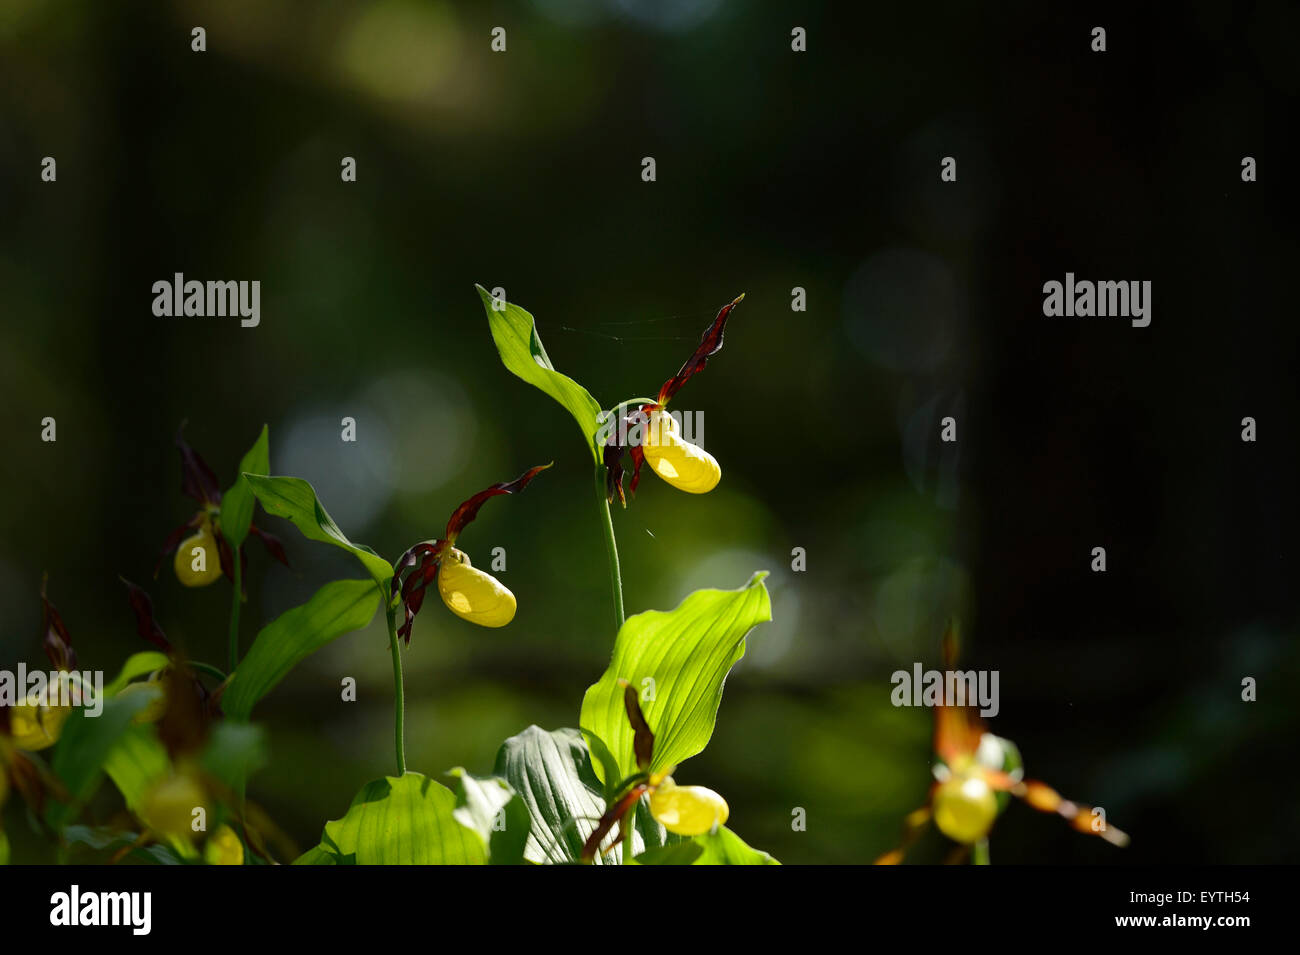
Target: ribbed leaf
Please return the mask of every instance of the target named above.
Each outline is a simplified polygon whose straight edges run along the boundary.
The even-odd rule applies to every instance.
[[[238,720],[246,720],[257,702],[279,682],[300,661],[342,634],[365,627],[371,621],[381,596],[372,580],[341,580],[326,584],[305,604],[286,611],[261,630],[231,679],[222,698],[222,708],[227,715]]]
[[[530,815],[531,827],[524,853],[526,861],[542,864],[578,863],[584,842],[605,810],[606,804],[602,787],[592,768],[590,756],[579,731],[565,728],[550,732],[531,725],[523,732],[505,741],[498,754],[494,771],[512,786]],[[663,828],[652,820],[644,803],[638,809],[636,832],[633,839],[634,853],[649,847],[661,846],[667,836]],[[596,859],[596,863],[618,863],[621,859],[621,847],[616,847],[610,854]]]
[[[625,710],[621,680],[626,680],[641,693],[641,709],[656,739],[650,771],[667,770],[703,750],[712,734],[727,672],[744,655],[746,634],[757,624],[771,619],[770,600],[760,571],[743,587],[735,591],[703,590],[691,594],[672,612],[649,611],[628,618],[618,633],[611,663],[600,680],[586,691],[581,710],[582,732],[593,734],[609,748],[622,778],[635,772],[634,733]],[[608,770],[599,763],[593,767],[603,783],[609,784]]]
[[[693,841],[703,849],[702,854],[691,864],[700,865],[779,865],[779,862],[767,853],[752,848],[733,832],[725,827],[720,827],[716,833],[694,837]]]
[[[343,818],[326,824],[321,843],[298,860],[300,864],[485,864],[488,860],[488,846],[480,834],[462,824],[456,817],[457,797],[450,789],[421,774],[409,772],[401,777],[388,777],[370,782],[362,789]]]
[[[522,864],[525,860],[524,853],[530,830],[530,815],[522,801],[506,781],[497,777],[476,777],[458,767],[447,773],[453,780],[458,804],[453,814],[461,824],[477,832],[489,847],[489,862],[494,865]]]

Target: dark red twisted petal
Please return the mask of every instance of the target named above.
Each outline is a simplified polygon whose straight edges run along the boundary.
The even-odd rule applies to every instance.
[[[461,504],[453,513],[447,524],[446,531],[446,542],[453,543],[462,529],[475,519],[482,504],[491,497],[522,491],[534,477],[542,471],[552,466],[552,462],[547,464],[531,468],[511,482],[495,484],[479,492]]]
[[[449,544],[446,540],[420,542],[409,549],[396,562],[390,589],[390,597],[396,597],[400,591],[404,612],[404,620],[396,632],[409,645],[414,618],[422,607],[426,589],[436,578],[442,551]]]
[[[259,538],[270,555],[287,567],[290,566],[285,549],[280,538],[261,529],[256,524],[250,524],[250,532]]]
[[[142,589],[124,578],[120,578],[127,588],[130,605],[136,616],[138,634],[170,656],[174,650],[154,617],[151,597]]]
[[[181,454],[182,460],[182,493],[204,506],[220,502],[222,494],[215,474],[199,454],[191,448],[181,435],[186,423],[182,423],[176,434],[174,441]]]
[[[214,530],[214,536],[217,542],[220,564],[224,576],[233,582],[233,553],[226,539],[218,532]],[[241,574],[246,567],[246,554],[241,550],[241,562],[240,566]]]
[[[47,598],[46,591],[47,580],[43,578],[41,589],[43,646],[48,657],[58,670],[74,670],[78,667],[76,655],[71,645],[71,638],[60,615]]]
[[[604,813],[591,834],[585,842],[581,854],[582,862],[589,862],[594,859],[605,836],[634,808],[641,797],[650,788],[647,784],[641,783],[636,785]]]
[[[638,487],[640,478],[641,471],[645,461],[644,451],[642,446],[638,445],[632,448],[630,452],[633,463],[633,472],[630,484],[630,492],[634,497]]]
[[[654,744],[654,736],[640,708],[638,691],[630,682],[622,681],[624,685],[624,702],[629,721],[634,731],[634,753],[639,769],[644,770],[648,769],[652,761]]]
[[[674,376],[664,383],[659,392],[658,401],[660,405],[666,404],[689,379],[704,368],[708,359],[722,349],[725,323],[731,311],[744,298],[743,294],[727,304],[723,306],[708,329],[703,334],[700,344],[695,351]]]
[[[622,465],[623,448],[614,442],[606,445],[603,451],[603,462],[606,468],[606,495],[608,503],[612,504],[616,495],[623,507],[626,507],[626,499],[623,484],[624,469]],[[617,437],[611,436],[611,442],[617,441]]]

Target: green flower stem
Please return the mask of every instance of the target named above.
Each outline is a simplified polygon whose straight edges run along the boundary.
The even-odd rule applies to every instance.
[[[209,675],[223,683],[227,678],[227,674],[214,665],[192,660],[187,663],[192,670]]]
[[[972,850],[972,864],[977,865],[990,865],[990,856],[988,839],[984,838],[975,843]]]
[[[387,622],[393,663],[395,690],[395,740],[398,776],[404,775],[406,771],[404,736],[404,682],[400,651],[400,642],[396,631],[395,616],[395,607],[390,604],[386,610]]]
[[[625,620],[621,574],[617,547],[609,504],[606,494],[606,469],[599,463],[595,469],[595,489],[601,521],[601,526],[605,541],[610,570],[611,587],[613,591],[616,623],[616,629],[622,627]]]
[[[233,564],[233,593],[229,624],[228,670],[233,673],[239,664],[239,630],[242,590],[241,547],[235,548],[232,560]]]
[[[634,849],[633,842],[635,831],[635,822],[638,803],[634,803],[632,807],[623,818],[623,831],[621,863],[625,865],[632,862]]]

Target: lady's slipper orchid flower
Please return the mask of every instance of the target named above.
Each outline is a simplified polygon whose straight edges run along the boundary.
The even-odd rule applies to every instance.
[[[703,449],[682,439],[676,419],[661,408],[650,413],[641,447],[645,460],[654,472],[671,485],[688,493],[707,493],[720,482],[721,468],[715,458]]]
[[[650,792],[649,803],[651,815],[669,831],[685,836],[694,836],[708,833],[726,822],[729,816],[729,808],[723,797],[714,791],[702,786],[677,786],[671,776],[667,776]]]
[[[2,810],[10,790],[18,793],[39,818],[43,815],[46,798],[51,795],[62,801],[69,797],[60,781],[50,773],[42,761],[29,755],[12,735],[12,717],[21,707],[0,706],[0,810]]]
[[[211,865],[224,865],[241,866],[244,861],[244,852],[243,845],[235,831],[228,825],[222,824],[208,838],[204,846],[204,861]]]
[[[0,810],[2,810],[11,789],[19,794],[38,818],[43,816],[47,795],[66,802],[69,796],[62,782],[49,771],[43,761],[28,754],[57,742],[69,711],[66,706],[46,707],[47,701],[29,697],[20,701],[0,700]],[[67,631],[59,614],[47,599],[44,580],[41,592],[43,611],[44,649],[60,673],[76,670],[76,660]],[[4,833],[0,827],[0,844],[4,843]]]
[[[51,685],[44,691],[34,690],[11,710],[9,734],[16,748],[35,753],[57,743],[72,707],[81,703],[81,690],[78,683],[70,681],[66,688],[72,699],[63,700],[63,687]],[[44,579],[41,590],[43,646],[56,672],[72,674],[77,670],[76,655],[71,645],[71,638],[60,615],[47,598]]]
[[[118,693],[118,697],[130,693],[154,693],[155,697],[134,716],[133,723],[157,723],[160,738],[172,753],[192,753],[200,749],[212,725],[220,716],[219,703],[225,684],[220,685],[210,692],[182,654],[173,647],[155,617],[151,598],[146,591],[124,578],[120,578],[127,589],[129,602],[136,620],[137,634],[169,657],[170,662],[145,680],[129,683]]]
[[[1001,809],[999,794],[1015,795],[1036,810],[1059,814],[1078,832],[1097,835],[1116,846],[1126,846],[1130,839],[1123,831],[1102,821],[1099,826],[1090,807],[1067,800],[1045,783],[1024,779],[1015,745],[984,730],[975,707],[949,705],[941,700],[936,708],[934,782],[926,805],[906,816],[902,844],[879,858],[875,864],[898,864],[931,819],[943,834],[960,845],[957,858],[963,857],[970,847],[987,837]],[[955,668],[957,641],[955,625],[950,625],[943,640],[945,668]]]
[[[629,490],[635,495],[643,463],[649,463],[651,470],[672,486],[689,493],[706,493],[717,485],[721,476],[721,467],[712,455],[682,438],[677,420],[665,410],[669,402],[692,376],[704,368],[708,360],[722,348],[725,324],[731,312],[744,298],[743,294],[722,308],[702,337],[699,346],[674,376],[664,383],[654,402],[635,402],[620,406],[624,413],[614,423],[606,442],[603,457],[606,468],[607,499],[612,503],[616,495],[626,507],[622,461],[625,451],[631,454],[634,468]]]
[[[233,556],[231,548],[222,533],[220,520],[222,493],[215,474],[200,455],[186,444],[179,429],[174,441],[182,457],[182,493],[198,503],[200,508],[189,521],[173,530],[164,543],[154,572],[155,578],[163,560],[174,551],[173,568],[180,583],[187,587],[201,587],[209,585],[223,575],[233,580]],[[249,532],[260,539],[273,558],[288,566],[287,556],[279,539],[251,523]],[[241,562],[246,562],[246,557],[241,550]]]
[[[405,616],[397,632],[409,646],[413,621],[422,606],[427,586],[436,579],[440,595],[449,609],[464,619],[481,626],[499,628],[511,623],[516,611],[516,599],[510,590],[489,574],[473,566],[468,556],[454,546],[461,531],[474,520],[482,504],[490,497],[519,492],[540,472],[552,465],[548,464],[531,468],[513,481],[490,486],[462,503],[452,514],[446,526],[444,538],[420,542],[409,549],[396,562],[391,593],[394,602],[400,594]]]
[[[682,836],[690,837],[712,833],[729,818],[729,807],[721,795],[703,786],[677,786],[671,775],[672,768],[655,773],[648,772],[653,756],[654,736],[640,709],[637,691],[628,681],[623,680],[625,709],[634,731],[633,749],[640,771],[623,782],[583,847],[581,860],[588,862],[595,858],[605,838],[617,823],[620,831],[610,847],[621,841],[625,827],[632,825],[636,807],[643,796],[647,796],[651,816],[669,831]]]

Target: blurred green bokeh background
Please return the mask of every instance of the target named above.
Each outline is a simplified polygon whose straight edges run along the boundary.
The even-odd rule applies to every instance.
[[[631,507],[616,514],[628,611],[670,608],[695,587],[735,587],[769,569],[775,622],[758,629],[728,683],[714,739],[687,774],[727,795],[737,833],[786,862],[867,862],[894,844],[903,815],[926,797],[931,714],[889,705],[891,672],[937,661],[943,621],[962,615],[969,666],[1001,670],[1002,711],[992,728],[1020,743],[1030,773],[1105,810],[1136,839],[1123,853],[1016,806],[993,833],[994,862],[1278,861],[1293,858],[1300,820],[1278,752],[1299,721],[1283,698],[1296,675],[1294,449],[1294,330],[1280,323],[1296,242],[1267,181],[1242,194],[1239,155],[1267,152],[1297,93],[1283,6],[1221,16],[1210,4],[1112,27],[1113,52],[1099,66],[1086,49],[1088,18],[1028,9],[785,10],[781,4],[675,0],[71,3],[5,0],[0,12],[0,356],[7,449],[0,467],[0,666],[40,663],[38,589],[44,570],[84,666],[111,672],[139,643],[117,574],[149,585],[162,626],[196,659],[222,660],[229,585],[194,592],[150,571],[164,536],[190,514],[171,437],[179,423],[226,484],[263,423],[270,424],[272,471],[308,478],[345,532],[390,558],[440,529],[463,497],[543,461],[557,462],[521,496],[491,501],[460,542],[480,566],[501,545],[520,613],[505,631],[480,631],[429,601],[406,654],[409,765],[430,774],[458,765],[487,773],[502,740],[531,724],[571,727],[612,646],[610,597],[587,456],[568,414],[500,367],[473,283],[496,287],[534,314],[552,360],[605,404],[654,391],[684,360],[719,306],[745,291],[722,350],[677,402],[705,413],[707,446],[723,465],[723,484],[706,497],[684,496],[648,475]],[[368,779],[391,771],[391,670],[382,618],[299,666],[258,709],[274,758],[249,791],[306,849]],[[290,549],[291,571],[251,547],[245,634],[358,566],[262,514]],[[1072,269],[1092,278],[1155,278],[1155,321],[1146,334],[1123,323],[1054,324],[1040,315],[1040,283]],[[172,277],[261,280],[262,323],[153,317],[151,283]],[[11,798],[5,820],[19,862],[51,859]],[[1242,414],[1262,420],[1259,447],[1236,440]],[[1097,543],[1111,552],[1105,579],[1087,572]],[[958,445],[938,442],[939,418],[958,417]],[[1260,703],[1239,703],[1241,677],[1260,680]],[[942,155],[958,156],[959,182],[938,182]],[[358,678],[359,702],[339,702],[341,677]],[[791,27],[808,29],[809,53],[790,52]],[[341,417],[357,419],[358,443],[339,441]],[[58,443],[39,442],[44,416],[58,419]],[[38,180],[45,155],[57,157],[57,184]],[[490,51],[491,27],[507,28],[508,52]],[[357,158],[358,182],[339,181],[343,156]],[[208,52],[190,52],[190,28],[202,25]],[[641,182],[642,157],[656,158],[658,182]],[[791,548],[806,548],[807,572],[791,572]],[[794,286],[807,290],[808,311],[790,311]],[[807,809],[807,831],[791,830],[793,808]],[[115,808],[110,786],[89,816]]]

